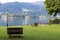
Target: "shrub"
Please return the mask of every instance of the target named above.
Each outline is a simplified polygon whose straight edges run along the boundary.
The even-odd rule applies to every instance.
[[[38,26],[38,23],[34,23],[34,26]]]
[[[56,19],[52,20],[49,20],[49,24],[59,24],[60,23],[60,19]]]

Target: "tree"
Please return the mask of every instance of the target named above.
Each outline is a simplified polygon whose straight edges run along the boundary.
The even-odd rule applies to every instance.
[[[60,14],[60,0],[45,0],[46,8],[46,9],[48,12],[48,14],[56,16],[59,12]]]

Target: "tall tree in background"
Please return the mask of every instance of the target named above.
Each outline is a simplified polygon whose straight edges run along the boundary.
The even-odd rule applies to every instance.
[[[48,14],[56,16],[59,12],[60,14],[60,0],[45,0],[46,8],[46,9],[48,12]]]

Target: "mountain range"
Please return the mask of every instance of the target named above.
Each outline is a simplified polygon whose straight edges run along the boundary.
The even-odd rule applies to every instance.
[[[21,14],[34,15],[47,15],[47,11],[46,11],[44,2],[42,1],[37,1],[32,3],[20,2],[12,2],[4,3],[0,5],[0,13],[1,11],[4,15],[7,11],[7,9],[10,14]]]

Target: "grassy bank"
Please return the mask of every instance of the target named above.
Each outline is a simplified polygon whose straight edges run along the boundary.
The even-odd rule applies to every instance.
[[[35,27],[29,26],[20,26],[23,27],[23,32],[24,32],[22,36],[24,37],[15,37],[9,38],[8,34],[7,33],[7,27],[0,26],[0,40],[60,40],[60,24],[53,24],[55,25],[42,26]],[[19,25],[18,27],[20,27]],[[11,25],[11,27],[12,27],[12,26]],[[13,27],[14,27],[14,26],[13,25]]]

